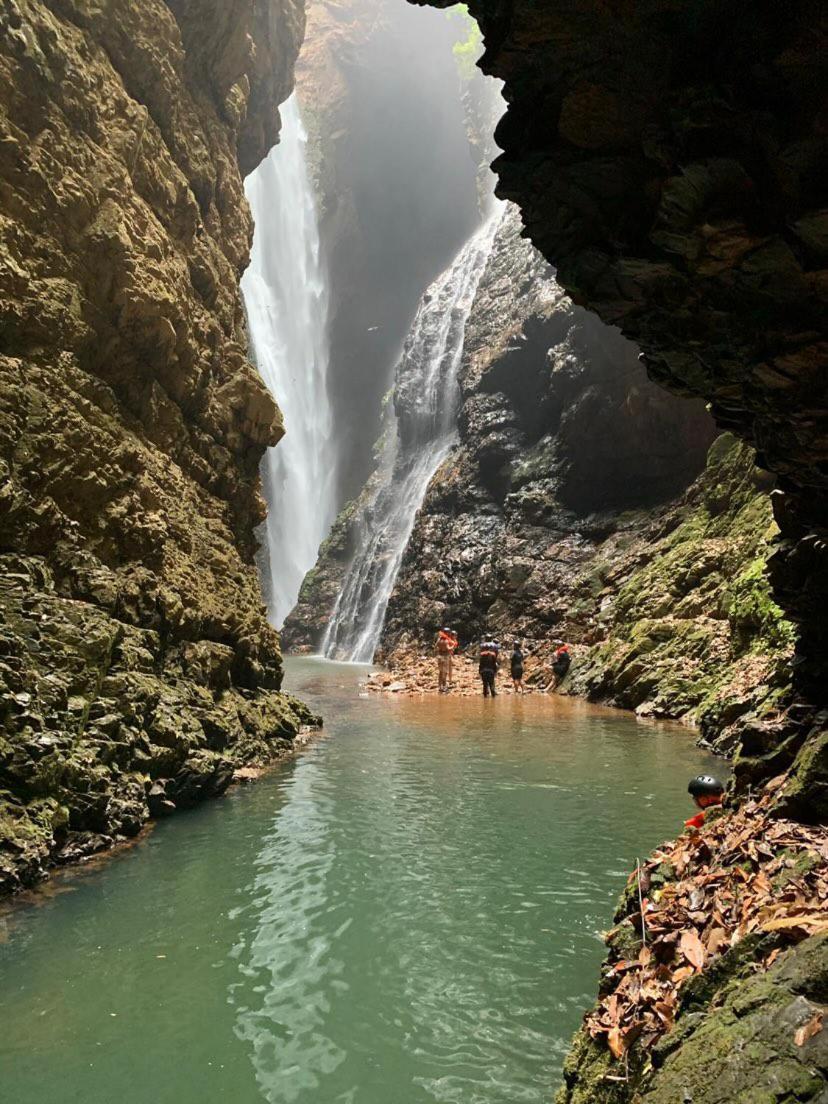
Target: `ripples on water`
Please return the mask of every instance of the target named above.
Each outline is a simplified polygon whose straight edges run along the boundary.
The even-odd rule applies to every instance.
[[[629,716],[558,700],[434,701],[365,702],[354,698],[355,669],[300,660],[292,665],[292,685],[326,712],[330,733],[296,761],[252,788],[160,826],[145,845],[78,883],[77,890],[16,918],[9,943],[0,947],[0,985],[4,986],[0,1056],[4,1080],[18,1104],[53,1100],[132,1104],[152,1099],[183,1104],[227,1099],[237,1104],[540,1104],[550,1099],[571,1033],[594,992],[602,929],[634,858],[681,825],[687,776],[708,764],[681,730],[639,725]]]

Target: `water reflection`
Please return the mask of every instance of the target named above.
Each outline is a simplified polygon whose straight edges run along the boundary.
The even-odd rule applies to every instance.
[[[442,1104],[537,1104],[548,1099],[572,1031],[591,996],[611,904],[644,841],[656,843],[669,823],[670,795],[678,796],[701,758],[684,733],[666,726],[641,727],[632,717],[580,703],[538,698],[502,699],[497,704],[453,699],[342,701],[339,679],[354,678],[352,669],[302,660],[293,666],[294,687],[336,719],[336,739],[313,749],[283,783],[280,807],[257,857],[244,928],[234,949],[241,977],[230,986],[238,1037],[247,1044],[263,1098],[270,1101]]]
[[[227,1100],[235,1104],[541,1104],[551,1097],[569,1038],[594,993],[602,927],[636,857],[677,829],[684,816],[686,778],[710,764],[682,730],[575,703],[541,699],[361,701],[356,694],[357,669],[305,660],[290,664],[290,689],[303,694],[328,720],[327,737],[254,786],[159,824],[133,851],[71,882],[72,889],[16,916],[0,952],[0,1055],[3,1097],[18,1104],[145,1104],[149,1100],[190,1104]]]
[[[324,1031],[332,993],[348,986],[340,980],[344,964],[335,954],[336,942],[351,924],[347,905],[327,883],[335,858],[332,824],[332,803],[325,791],[326,779],[318,764],[310,761],[300,764],[290,779],[289,794],[255,862],[257,873],[250,888],[254,900],[244,919],[250,924],[232,950],[244,980],[230,986],[230,999],[237,1009],[236,1034],[250,1045],[256,1077],[266,1101],[290,1103],[319,1088],[321,1076],[332,1074],[346,1054]]]

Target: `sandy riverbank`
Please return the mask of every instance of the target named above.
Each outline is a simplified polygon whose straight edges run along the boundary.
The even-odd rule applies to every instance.
[[[372,673],[362,684],[363,692],[371,694],[390,694],[408,696],[438,693],[437,656],[413,651],[396,652],[389,660],[385,668]],[[523,693],[530,694],[553,692],[566,694],[568,679],[556,688],[550,665],[551,650],[550,654],[526,655],[524,667]],[[460,655],[454,657],[449,693],[456,696],[469,697],[483,694],[479,673],[477,655]],[[496,684],[497,692],[507,695],[515,693],[510,673],[509,650],[501,653],[501,661]]]

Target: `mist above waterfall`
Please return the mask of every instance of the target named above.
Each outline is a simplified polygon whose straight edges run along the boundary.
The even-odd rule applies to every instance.
[[[491,159],[476,144],[474,106],[499,84],[476,71],[461,73],[452,50],[468,30],[457,17],[397,0],[348,0],[335,4],[310,0],[306,38],[297,71],[297,87],[303,102],[315,104],[307,118],[320,203],[322,239],[331,272],[331,395],[337,428],[340,498],[343,502],[357,494],[374,465],[373,446],[380,430],[381,400],[391,383],[394,368],[424,289],[441,273],[479,225],[478,176],[481,161]]]
[[[305,160],[306,136],[295,95],[282,106],[282,140],[246,182],[245,189],[254,215],[255,229],[250,265],[242,280],[253,357],[264,380],[282,410],[287,433],[278,446],[268,449],[262,464],[262,480],[268,507],[263,587],[271,621],[279,628],[296,600],[303,577],[316,561],[318,548],[335,515],[336,452],[328,387],[329,353],[328,322],[328,286],[322,261],[316,207]]]

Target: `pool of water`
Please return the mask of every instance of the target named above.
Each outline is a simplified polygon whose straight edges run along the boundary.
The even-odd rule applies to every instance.
[[[569,1038],[594,994],[603,930],[635,859],[678,830],[688,810],[686,779],[711,764],[686,731],[674,725],[641,724],[630,715],[556,698],[365,700],[355,693],[360,668],[304,658],[289,662],[287,685],[326,715],[326,734],[292,761],[250,786],[160,824],[134,848],[91,870],[56,880],[51,893],[0,921],[0,1098],[16,1104],[211,1104],[214,1100],[246,1104],[542,1104],[554,1091]]]

